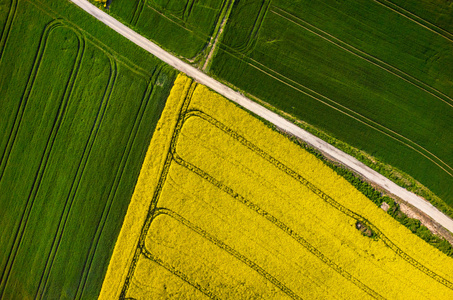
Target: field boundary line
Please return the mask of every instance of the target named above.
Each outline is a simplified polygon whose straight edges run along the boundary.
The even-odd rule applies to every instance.
[[[250,58],[247,59],[267,69],[271,72],[277,74],[275,76],[254,65],[253,63],[245,62],[256,69],[275,79],[296,90],[310,97],[315,100],[324,104],[350,117],[363,124],[392,138],[422,155],[434,163],[448,174],[453,177],[453,174],[448,171],[433,159],[437,160],[442,164],[449,169],[453,171],[453,167],[444,162],[435,155],[423,147],[414,142],[408,138],[370,119],[339,103],[289,78]],[[276,76],[279,76],[307,90],[308,92],[302,90],[277,77]],[[416,146],[412,146],[384,131],[391,132]],[[356,115],[356,117],[332,105],[334,104]],[[325,99],[333,104],[330,104],[310,94],[311,93]],[[381,129],[377,128],[370,124],[360,119],[361,118],[377,126],[383,128]],[[427,155],[414,147],[418,147],[429,154]],[[428,156],[431,155],[434,159]]]
[[[239,134],[211,116],[198,110],[192,110],[187,113],[185,120],[192,117],[198,117],[206,121],[215,127],[219,129],[259,156],[299,182],[310,190],[324,201],[349,217],[361,222],[374,231],[379,238],[390,248],[407,262],[441,284],[452,290],[453,290],[453,283],[432,271],[407,254],[402,250],[388,238],[384,234],[381,230],[365,218],[341,204],[324,192],[301,175],[272,156],[248,140],[243,136]],[[241,198],[246,201],[250,202],[219,181],[215,179],[197,167],[180,158],[180,160],[186,163],[189,167],[182,165],[206,180],[205,174],[209,178],[209,182],[220,188],[232,196],[236,199]],[[262,215],[270,218],[278,220],[266,212]],[[257,205],[253,204],[249,207],[259,208]],[[176,159],[177,155],[174,154],[175,161],[180,164]],[[176,151],[174,148],[172,151]],[[218,182],[219,186],[216,185]]]
[[[110,74],[108,82],[94,122],[90,131],[89,137],[83,151],[80,162],[77,168],[75,179],[71,186],[69,194],[64,206],[63,212],[60,218],[57,231],[52,243],[51,250],[46,261],[45,269],[41,277],[37,291],[35,295],[35,299],[43,299],[47,287],[48,279],[50,275],[56,255],[58,251],[65,227],[71,211],[76,194],[84,172],[100,127],[103,121],[104,115],[110,99],[118,73],[117,70],[117,64],[113,57],[108,56],[110,63]]]
[[[435,33],[453,43],[453,34],[448,31],[429,22],[415,14],[405,9],[390,1],[382,0],[373,0],[373,1],[402,16],[408,19],[422,27],[430,31]],[[414,18],[418,19],[419,21],[415,20]],[[402,12],[398,10],[404,11]],[[410,17],[410,15],[414,17]]]
[[[201,68],[204,72],[208,71],[216,52],[217,52],[218,44],[221,44],[221,41],[223,33],[234,5],[234,0],[224,0],[219,14],[217,20],[216,25],[214,29],[209,42],[206,47],[207,53],[205,53],[206,58]]]
[[[96,232],[90,245],[90,249],[88,257],[84,264],[84,267],[82,273],[83,274],[78,286],[75,299],[83,299],[83,292],[88,279],[92,264],[102,232],[103,231],[108,217],[120,183],[123,176],[131,152],[143,119],[147,107],[150,102],[155,90],[154,85],[161,71],[162,67],[156,69],[151,79],[149,80],[137,113],[134,124],[132,128],[127,142],[121,157],[120,163],[116,172],[114,181],[112,185],[112,189],[110,191],[100,219],[99,224],[96,228]]]
[[[421,90],[437,98],[448,105],[453,108],[453,99],[447,95],[433,87],[409,74],[390,64],[349,44],[338,38],[305,21],[278,7],[273,7],[284,13],[313,28],[311,29],[287,17],[286,17],[272,9],[270,11],[279,16],[289,21],[314,34],[345,51],[354,55],[378,67],[403,80],[417,87]],[[323,34],[328,36],[329,37],[323,36]],[[418,82],[416,84],[412,81]],[[427,89],[433,90],[431,92]],[[434,93],[440,94],[438,96]],[[449,100],[441,98],[444,97]],[[321,32],[321,34],[315,31]]]
[[[352,110],[319,93],[304,86],[298,83],[291,79],[286,77],[271,69],[265,66],[260,63],[249,58],[252,61],[270,70],[270,72],[276,73],[276,76],[275,76],[251,63],[244,60],[243,61],[259,71],[298,91],[323,104],[361,123],[371,128],[388,136],[412,149],[431,161],[448,174],[453,177],[453,174],[448,171],[438,163],[435,160],[414,147],[385,132],[384,130],[394,133],[394,134],[403,138],[419,147],[438,160],[448,168],[453,170],[453,168],[444,162],[436,156],[421,146],[417,144],[411,140],[392,130],[372,120],[367,118]],[[337,107],[322,100],[310,94],[309,92],[313,93],[345,109],[358,116],[358,118],[348,113],[343,111]],[[310,92],[304,91],[277,77],[277,75],[281,77],[296,84],[309,91]],[[360,119],[359,116],[366,120],[384,129],[385,130],[379,129],[368,123]],[[225,52],[239,59],[238,57],[233,54],[227,51]]]
[[[150,260],[158,265],[162,267],[188,284],[211,299],[218,299],[220,300],[222,298],[217,297],[214,293],[195,282],[191,281],[187,275],[178,270],[170,264],[165,262],[145,248],[142,249],[142,254],[145,258]],[[129,298],[124,298],[127,299]]]
[[[223,46],[231,50],[221,49],[227,54],[247,64],[270,77],[303,94],[353,119],[369,127],[390,137],[417,152],[435,164],[453,178],[452,172],[453,168],[428,150],[414,142],[408,138],[366,117],[343,105],[309,88],[285,76],[257,61],[240,53],[228,46]],[[402,138],[415,145],[414,147],[385,132],[386,130]],[[362,118],[384,129],[379,129],[371,125],[360,119]],[[358,116],[358,118],[344,111],[333,105],[336,105]],[[309,93],[312,93],[325,99],[334,104],[330,104]],[[429,154],[427,155],[415,148],[418,147]],[[257,67],[254,63],[261,66],[263,68]],[[299,88],[291,84],[292,83],[300,87]],[[445,167],[451,170],[452,171],[447,171]],[[262,68],[269,70],[267,71],[263,70]],[[299,89],[301,88],[306,90],[306,91]],[[436,158],[440,163],[436,162]],[[276,74],[274,76],[270,73]],[[286,81],[292,82],[290,84]],[[427,156],[430,155],[434,158]],[[444,165],[443,168],[440,164]]]
[[[174,219],[204,238],[213,244],[226,252],[249,267],[286,294],[292,299],[296,299],[301,300],[302,298],[272,275],[263,268],[233,248],[217,238],[198,226],[192,223],[175,212],[166,208],[157,208],[155,213],[155,217],[156,217],[162,214],[166,215]],[[148,251],[145,244],[141,246]]]
[[[52,126],[52,129],[48,138],[46,147],[40,162],[38,170],[36,175],[23,212],[15,235],[13,245],[8,256],[8,260],[2,275],[0,285],[0,298],[1,298],[6,288],[10,273],[12,269],[24,235],[25,233],[29,217],[33,207],[35,199],[40,187],[41,182],[47,166],[47,162],[51,154],[52,149],[68,106],[81,65],[85,49],[85,43],[78,33],[71,28],[66,26],[58,20],[55,20],[50,22],[44,31],[46,34],[44,46],[45,47],[47,43],[47,39],[53,30],[60,27],[69,29],[74,33],[78,40],[78,45],[77,54],[74,60],[74,66],[71,72],[60,103],[58,109],[56,117]],[[41,59],[44,54],[44,49],[42,50]],[[36,77],[37,70],[34,76]]]
[[[158,182],[155,190],[144,222],[141,226],[140,233],[135,250],[133,258],[129,266],[126,278],[121,288],[120,299],[126,298],[126,294],[135,271],[136,265],[141,254],[141,249],[144,242],[155,212],[155,208],[159,198],[173,159],[170,151],[168,151],[165,159],[161,173],[160,173]],[[183,121],[182,116],[188,108],[191,98],[197,84],[190,79],[186,79],[183,93],[180,97],[180,99],[184,99],[180,110],[178,114],[178,118],[173,132],[169,148],[173,144],[178,137]]]

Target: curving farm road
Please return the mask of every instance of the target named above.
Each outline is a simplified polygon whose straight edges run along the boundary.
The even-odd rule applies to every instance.
[[[397,185],[382,175],[373,170],[351,156],[343,152],[304,130],[275,113],[256,103],[230,88],[167,52],[155,44],[123,24],[85,0],[70,0],[84,10],[114,30],[161,60],[178,70],[185,73],[200,83],[207,86],[218,93],[235,102],[250,111],[267,120],[283,130],[303,140],[310,145],[343,164],[349,168],[360,174],[369,181],[381,187],[390,193],[402,199],[423,212],[445,228],[453,233],[453,220],[448,217],[424,199],[405,189]]]

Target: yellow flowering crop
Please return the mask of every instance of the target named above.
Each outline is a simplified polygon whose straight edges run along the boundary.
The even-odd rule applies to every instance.
[[[453,260],[424,242],[377,207],[345,180],[312,155],[224,98],[180,74],[175,84],[159,125],[161,129],[154,134],[101,292],[101,298],[108,299],[122,297],[140,299],[197,299],[202,298],[225,299],[287,299],[339,298],[350,299],[379,298],[402,299],[453,299]],[[355,227],[358,221],[374,232],[374,238],[366,237]]]

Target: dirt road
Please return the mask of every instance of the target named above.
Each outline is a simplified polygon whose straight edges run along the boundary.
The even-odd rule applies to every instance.
[[[453,233],[453,220],[445,215],[424,199],[405,189],[397,185],[388,179],[352,157],[302,129],[273,112],[258,104],[205,74],[201,71],[195,68],[172,55],[115,19],[85,0],[70,0],[87,12],[114,30],[150,53],[171,66],[180,71],[185,73],[200,83],[207,86],[213,90],[272,123],[283,130],[290,133],[306,142],[317,149],[336,160],[341,162],[349,168],[360,174],[369,181],[380,186],[384,189],[402,199],[426,214],[449,231]]]

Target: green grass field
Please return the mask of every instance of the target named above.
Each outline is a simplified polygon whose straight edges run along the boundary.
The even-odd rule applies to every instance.
[[[145,153],[175,76],[175,72],[67,1],[12,0],[0,2],[0,94],[3,98],[0,102],[0,254],[0,299],[7,299],[94,299],[98,295],[107,266],[137,179]]]
[[[342,141],[365,151],[383,161],[409,174],[429,188],[449,204],[453,205],[453,83],[453,39],[450,33],[434,29],[423,24],[412,15],[399,12],[386,1],[319,1],[256,0],[236,2],[227,25],[222,45],[211,66],[211,74],[328,133]],[[443,17],[431,25],[448,29],[452,27],[451,18]],[[424,16],[433,20],[438,13],[431,1],[424,1],[431,8]],[[444,14],[449,11],[445,3]]]
[[[132,27],[146,37],[157,43],[167,50],[177,55],[193,61],[203,60],[206,54],[205,50],[212,36],[219,25],[227,7],[229,0],[173,0],[169,1],[159,0],[127,0],[129,1],[117,2],[113,1],[110,9],[110,13]]]

